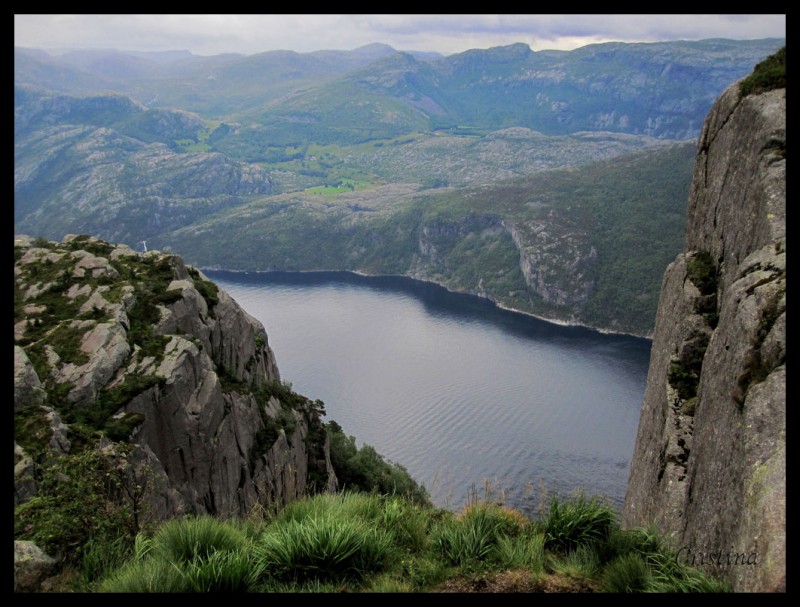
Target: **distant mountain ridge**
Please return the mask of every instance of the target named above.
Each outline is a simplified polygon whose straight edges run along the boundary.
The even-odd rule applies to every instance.
[[[486,296],[510,307],[559,320],[641,335],[650,333],[662,268],[683,245],[674,221],[682,219],[691,159],[670,145],[693,140],[712,102],[723,89],[784,43],[782,39],[747,41],[713,40],[643,44],[602,43],[571,51],[534,51],[522,43],[440,57],[401,52],[379,43],[351,51],[273,51],[246,56],[232,54],[204,57],[181,53],[154,56],[108,51],[74,52],[55,57],[26,49],[15,50],[15,231],[58,240],[70,233],[86,234],[135,247],[145,240],[186,257],[192,264],[243,269],[308,270],[320,269],[405,274]],[[649,213],[656,222],[650,245],[629,242],[617,226],[637,223],[656,200],[661,205]],[[558,172],[530,179],[552,169],[570,169],[592,176],[592,183]],[[643,155],[620,164],[594,164],[629,152]],[[636,246],[632,254],[613,242]],[[618,172],[628,162],[635,174]],[[309,241],[323,248],[310,252]]]
[[[319,114],[307,109],[315,120],[326,116],[326,98],[341,96],[340,83],[347,86],[347,104],[372,103],[380,132],[388,131],[381,114],[397,112],[393,120],[407,126],[414,125],[413,115],[421,110],[430,128],[467,124],[490,130],[519,125],[550,134],[599,129],[677,139],[697,136],[704,117],[714,99],[726,85],[750,72],[756,63],[785,44],[785,38],[744,41],[713,39],[709,40],[633,44],[611,43],[590,45],[571,51],[533,51],[524,43],[486,49],[475,49],[442,58],[397,51],[386,45],[372,44],[350,51],[319,51],[311,53],[273,51],[247,56],[230,55],[206,57],[177,55],[173,61],[114,51],[74,52],[47,58],[22,48],[15,52],[15,84],[28,84],[65,92],[99,92],[112,87],[145,103],[157,96],[159,102],[218,118],[242,111],[262,113],[263,101],[302,91],[300,98],[291,95],[266,113],[277,121],[309,106],[318,106]],[[380,78],[388,68],[410,86],[395,90]],[[416,102],[415,95],[436,100],[436,111],[430,114]],[[53,76],[55,68],[75,70],[71,79]]]

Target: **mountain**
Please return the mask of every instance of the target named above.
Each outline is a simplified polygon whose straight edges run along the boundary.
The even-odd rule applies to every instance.
[[[113,50],[72,51],[56,56],[23,48],[15,50],[15,84],[33,86],[61,92],[104,94],[110,90],[129,95],[147,106],[181,108],[204,113],[207,117],[231,115],[247,109],[260,108],[264,103],[301,90],[316,86],[396,51],[388,46],[375,44],[348,51],[320,51],[312,53],[299,53],[292,51],[270,51],[248,56],[225,54],[207,57],[184,52],[164,53],[137,53]]]
[[[190,57],[179,55],[169,61],[110,51],[74,52],[58,57],[43,57],[20,48],[15,54],[15,82],[67,92],[87,92],[87,79],[97,77],[94,93],[115,89],[149,105],[179,107],[214,119],[271,115],[271,124],[298,113],[334,130],[327,137],[346,131],[350,139],[384,137],[390,132],[380,124],[394,115],[407,128],[423,118],[426,130],[467,126],[489,131],[518,125],[553,135],[585,130],[602,130],[677,139],[695,137],[712,102],[727,84],[747,74],[756,63],[786,43],[783,39],[740,41],[714,39],[641,44],[611,43],[591,45],[572,51],[532,51],[523,43],[436,58],[413,53],[402,53],[384,45],[369,45],[352,51],[303,53],[272,51],[250,56]],[[350,110],[361,112],[366,103],[372,120],[346,125]],[[74,88],[54,69],[58,64],[76,73]],[[341,128],[330,122],[332,115],[346,124]]]
[[[452,289],[480,294],[510,307],[543,316],[618,331],[648,334],[652,327],[660,272],[681,246],[680,224],[690,176],[693,144],[674,144],[640,136],[594,133],[549,137],[523,128],[505,129],[479,138],[448,135],[421,135],[348,151],[348,166],[384,181],[357,188],[344,179],[323,197],[311,191],[279,193],[286,188],[285,173],[266,170],[257,164],[239,162],[220,152],[187,152],[182,141],[194,146],[204,122],[195,113],[149,109],[119,95],[72,97],[16,87],[15,222],[17,230],[59,239],[65,233],[88,233],[139,247],[143,240],[158,248],[181,253],[196,264],[234,269],[333,270],[399,274],[435,281]],[[493,227],[481,255],[473,255],[475,230],[488,221]],[[648,244],[630,242],[631,234],[648,235]],[[338,162],[332,155],[319,154],[318,163]],[[651,218],[658,209],[661,221],[651,232]],[[647,257],[631,256],[629,250],[649,250]],[[218,246],[235,237],[238,247]]]
[[[106,558],[92,551],[92,539],[136,534],[149,516],[159,521],[185,513],[236,516],[257,507],[277,507],[307,492],[331,491],[338,482],[332,442],[342,429],[322,422],[323,404],[294,393],[281,379],[265,330],[213,283],[175,252],[189,249],[193,259],[307,269],[326,263],[380,273],[404,273],[480,294],[534,313],[615,330],[645,331],[661,259],[672,258],[660,286],[650,367],[623,516],[627,528],[654,526],[674,539],[681,563],[705,569],[740,591],[786,591],[785,67],[776,70],[772,56],[752,74],[723,90],[703,123],[698,145],[669,141],[674,107],[661,105],[662,137],[602,132],[547,135],[522,127],[462,133],[458,153],[520,156],[542,143],[551,155],[579,147],[583,156],[565,161],[541,153],[510,175],[480,183],[485,173],[472,169],[450,188],[440,152],[410,164],[422,182],[363,182],[336,171],[314,175],[358,151],[362,163],[388,146],[419,152],[443,135],[420,132],[338,148],[310,144],[279,168],[243,162],[211,148],[243,125],[210,120],[195,111],[152,107],[123,94],[68,95],[21,84],[15,87],[15,225],[55,233],[76,226],[177,247],[144,253],[90,236],[65,235],[60,241],[15,236],[14,350],[15,538],[40,542],[61,557]],[[388,129],[386,98],[396,104],[398,121],[431,105],[457,116],[458,77],[490,92],[489,68],[507,85],[519,79],[518,66],[535,56],[524,44],[454,57],[449,89],[429,90],[447,57],[423,65],[412,55],[386,55],[383,73],[360,71],[353,81],[381,116],[374,130]],[[39,53],[21,53],[20,65],[69,88],[74,83]],[[398,480],[413,488],[401,470],[389,464],[364,485],[388,493]],[[308,75],[321,64],[289,54],[277,73],[294,63]],[[718,59],[733,52],[727,41],[705,41],[701,46]],[[359,478],[355,446],[345,439],[349,476]],[[623,99],[625,90],[640,93],[638,77],[610,87]],[[75,67],[76,87],[91,86],[93,76]],[[644,62],[682,73],[686,64]],[[295,191],[273,192],[273,183],[296,184]],[[372,466],[381,459],[371,450],[359,460]],[[307,122],[331,109],[308,107]],[[397,171],[408,157],[389,153]],[[694,73],[713,79],[717,64]],[[140,70],[135,62],[106,73]],[[286,176],[295,161],[307,172]],[[601,45],[618,62],[615,47]],[[681,238],[683,251],[670,258]]]
[[[372,43],[355,49],[350,51],[314,51],[307,54],[322,60],[334,66],[343,66],[346,71],[368,64],[380,58],[398,53],[395,49],[388,45],[377,43]]]
[[[88,234],[138,248],[144,242],[185,256],[193,264],[242,269],[323,269],[401,273],[488,297],[504,305],[548,318],[641,335],[651,333],[660,273],[682,244],[677,224],[690,180],[690,156],[671,146],[694,140],[703,116],[725,86],[748,71],[783,41],[773,39],[750,41],[715,40],[645,44],[600,44],[569,52],[535,51],[523,44],[428,58],[376,44],[345,52],[300,53],[277,51],[248,56],[198,57],[180,53],[155,57],[112,51],[75,52],[56,57],[23,49],[15,50],[15,230],[57,240],[70,233]],[[656,219],[651,246],[637,240],[618,226],[640,225],[646,212]],[[632,152],[640,157],[595,165]],[[80,95],[62,92],[73,82]],[[492,246],[475,250],[477,240]]]
[[[146,508],[155,519],[166,519],[180,512],[206,512],[226,516],[249,511],[256,504],[287,501],[307,491],[309,462],[325,451],[324,441],[314,445],[305,440],[321,423],[318,409],[292,409],[278,398],[280,375],[263,327],[198,271],[183,264],[179,257],[153,252],[139,255],[126,246],[113,246],[93,238],[73,237],[57,243],[18,237],[15,242],[15,462],[18,466],[15,503],[24,503],[37,494],[36,475],[29,475],[48,451],[64,457],[83,448],[91,435],[103,434],[107,448],[114,448],[113,441],[131,442],[132,450],[127,456],[135,476],[145,467],[153,477]],[[321,472],[325,485],[335,486],[335,475],[323,456]],[[276,442],[267,444],[263,435],[273,425]],[[298,426],[295,433],[280,428],[288,419]],[[291,479],[286,472],[290,465],[295,472]]]
[[[674,139],[696,138],[704,117],[717,95],[731,82],[747,74],[757,62],[781,46],[782,40],[743,41],[716,40],[638,44],[611,43],[587,46],[570,52],[532,51],[527,45],[518,44],[484,50],[473,50],[435,60],[421,60],[406,52],[388,55],[340,77],[298,91],[261,108],[254,107],[236,119],[270,125],[275,144],[294,145],[307,140],[322,143],[366,141],[377,138],[391,138],[404,131],[467,128],[483,132],[510,127],[524,127],[550,135],[599,130]],[[294,128],[285,134],[279,126],[288,121]],[[243,128],[239,137],[252,136]]]
[[[666,269],[658,307],[649,372],[623,514],[624,524],[630,527],[654,524],[659,531],[671,535],[686,561],[728,581],[736,592],[786,591],[786,100],[784,50],[782,63],[774,56],[758,66],[753,75],[726,88],[708,115],[700,138],[688,206],[684,249]]]
[[[82,93],[90,91],[96,91],[104,88],[108,90],[112,88],[111,84],[100,76],[89,73],[82,69],[74,67],[64,63],[44,52],[33,49],[15,48],[14,57],[14,75],[15,83],[62,92]]]
[[[79,98],[17,88],[15,92],[15,184],[15,222],[18,229],[46,235],[70,232],[96,234],[134,244],[167,228],[175,229],[226,206],[235,206],[253,195],[270,193],[272,186],[269,173],[259,167],[236,162],[219,153],[207,152],[188,155],[180,152],[175,141],[193,138],[203,123],[196,115],[176,110],[150,110],[121,95],[94,96]]]
[[[19,235],[14,240],[14,465],[15,545],[25,556],[15,561],[15,589],[40,591],[42,578],[89,558],[98,542],[132,542],[135,535],[183,514],[241,519],[277,510],[302,496],[335,492],[339,487],[338,470],[351,490],[394,493],[427,505],[427,493],[398,465],[387,461],[368,444],[359,449],[335,422],[324,423],[324,403],[297,394],[282,380],[265,329],[214,283],[176,255],[152,250],[144,254],[88,236],[69,235],[59,242]]]
[[[421,191],[393,186],[361,192],[345,190],[337,196],[283,195],[260,199],[153,238],[154,246],[179,251],[201,267],[219,267],[238,270],[347,270],[370,274],[398,274],[439,283],[452,290],[477,294],[511,308],[556,320],[646,336],[652,328],[663,268],[682,247],[686,199],[695,153],[694,144],[677,144],[566,169],[544,171],[529,177],[510,179],[485,186]],[[222,252],[214,244],[228,238],[239,244]]]

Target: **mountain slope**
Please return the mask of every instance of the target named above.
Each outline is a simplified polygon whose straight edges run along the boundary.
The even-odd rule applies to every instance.
[[[154,252],[140,255],[125,246],[114,246],[89,237],[69,237],[61,243],[18,237],[15,241],[15,463],[19,465],[14,503],[25,503],[37,494],[37,476],[31,476],[34,462],[45,465],[48,457],[78,453],[102,434],[107,448],[116,448],[108,440],[132,445],[128,458],[133,476],[153,475],[144,500],[150,516],[159,521],[183,512],[208,513],[224,516],[243,515],[257,505],[282,504],[309,490],[309,473],[327,447],[319,432],[321,411],[308,404],[295,407],[276,398],[280,376],[263,327],[205,277],[175,256]],[[321,474],[324,486],[335,487],[335,475],[323,456]]]
[[[333,82],[290,96],[256,115],[259,121],[277,122],[280,117],[302,114],[319,128],[314,135],[328,141],[336,135],[334,117],[346,123],[345,104],[357,113],[364,107],[371,108],[368,114],[359,114],[360,128],[351,130],[351,137],[364,139],[391,136],[392,128],[413,128],[423,118],[428,129],[468,126],[486,131],[514,126],[530,128],[552,136],[594,129],[680,140],[695,137],[711,104],[726,85],[750,72],[756,63],[784,44],[782,40],[740,41],[710,40],[695,42],[672,42],[641,44],[611,43],[587,46],[570,52],[532,51],[527,45],[518,44],[484,50],[473,50],[432,61],[421,61],[404,52],[389,56]]]
[[[129,63],[113,53],[71,55],[68,70],[95,70],[104,88],[112,75],[138,97],[105,94],[80,97],[48,93],[18,84],[15,88],[15,230],[60,240],[67,233],[86,233],[137,247],[145,240],[209,266],[238,267],[244,250],[252,269],[349,269],[406,274],[487,296],[505,305],[554,319],[644,335],[651,331],[660,269],[679,249],[673,202],[683,196],[690,179],[680,158],[668,151],[670,138],[694,137],[701,117],[725,83],[745,73],[781,40],[592,45],[570,52],[534,51],[522,44],[425,59],[378,45],[342,54],[263,53],[249,57],[133,57]],[[581,166],[594,183],[557,173],[509,189],[532,188],[560,201],[554,206],[514,194],[505,205],[500,194],[507,179],[531,177],[546,169]],[[589,163],[632,151],[662,147],[664,157],[642,155],[632,181],[612,164],[589,168]],[[44,81],[26,62],[56,66],[59,60],[20,50],[15,81]],[[649,205],[658,222],[651,246],[631,234],[650,234],[646,229],[622,230]],[[570,198],[583,210],[573,216],[556,207],[571,208]],[[182,110],[156,107],[181,100]],[[458,218],[442,218],[441,207]]]
[[[279,117],[300,113],[332,130],[326,137],[334,136],[336,121],[346,121],[350,110],[358,112],[364,103],[378,110],[360,114],[358,128],[344,129],[351,139],[376,137],[370,131],[386,132],[388,118],[395,114],[402,124],[414,125],[417,113],[426,119],[426,128],[469,126],[488,131],[519,125],[553,135],[585,130],[601,130],[676,139],[695,137],[712,102],[729,83],[749,73],[756,63],[786,43],[783,39],[737,41],[717,39],[640,44],[605,43],[566,52],[548,51],[534,52],[525,44],[470,51],[446,57],[424,59],[377,44],[344,53],[299,53],[276,51],[244,57],[179,58],[167,64],[137,57],[108,53],[102,57],[71,54],[64,59],[35,55],[25,48],[15,52],[15,84],[27,84],[62,91],[87,92],[91,87],[86,78],[97,77],[94,93],[113,88],[149,105],[177,107],[203,114],[206,118],[235,118],[246,123],[261,115],[259,122],[279,123]],[[65,79],[55,68],[60,65],[76,75]],[[379,122],[362,122],[367,117]]]
[[[463,189],[419,191],[415,188],[392,186],[361,192],[344,191],[335,197],[289,194],[260,199],[152,239],[155,246],[176,250],[199,266],[246,270],[349,270],[372,274],[399,274],[436,282],[454,290],[482,295],[508,307],[556,320],[645,335],[651,331],[663,268],[681,248],[686,199],[695,153],[694,144],[680,144],[562,170],[544,171],[528,177]],[[220,250],[216,243],[226,239],[237,241],[237,247]]]
[[[83,98],[56,96],[18,87],[16,91],[15,120],[15,224],[18,230],[60,239],[66,233],[98,234],[113,240],[134,244],[166,229],[175,229],[226,206],[234,206],[256,194],[267,194],[273,189],[269,173],[258,167],[232,161],[220,153],[181,153],[176,150],[175,140],[196,136],[203,124],[196,115],[177,111],[149,110],[121,95],[94,96]]]

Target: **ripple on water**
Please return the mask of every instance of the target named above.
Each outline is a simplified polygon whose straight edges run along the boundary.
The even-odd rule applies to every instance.
[[[298,393],[325,401],[328,420],[334,420],[361,445],[370,444],[388,459],[405,467],[428,490],[436,505],[458,509],[471,497],[488,495],[530,513],[537,508],[545,491],[569,494],[578,490],[605,495],[615,507],[621,508],[646,378],[650,342],[555,325],[488,307],[485,303],[406,280],[369,279],[340,274],[240,274],[207,271],[208,275],[265,326],[283,379],[291,382]]]

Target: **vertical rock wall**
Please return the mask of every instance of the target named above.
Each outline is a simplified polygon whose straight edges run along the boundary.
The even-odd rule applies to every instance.
[[[663,280],[646,389],[623,514],[624,527],[654,525],[671,536],[682,560],[728,581],[736,591],[785,591],[786,557],[786,487],[785,250],[786,166],[785,153],[786,89],[742,97],[736,82],[721,95],[707,117],[700,139],[689,203],[684,252],[668,267]]]

